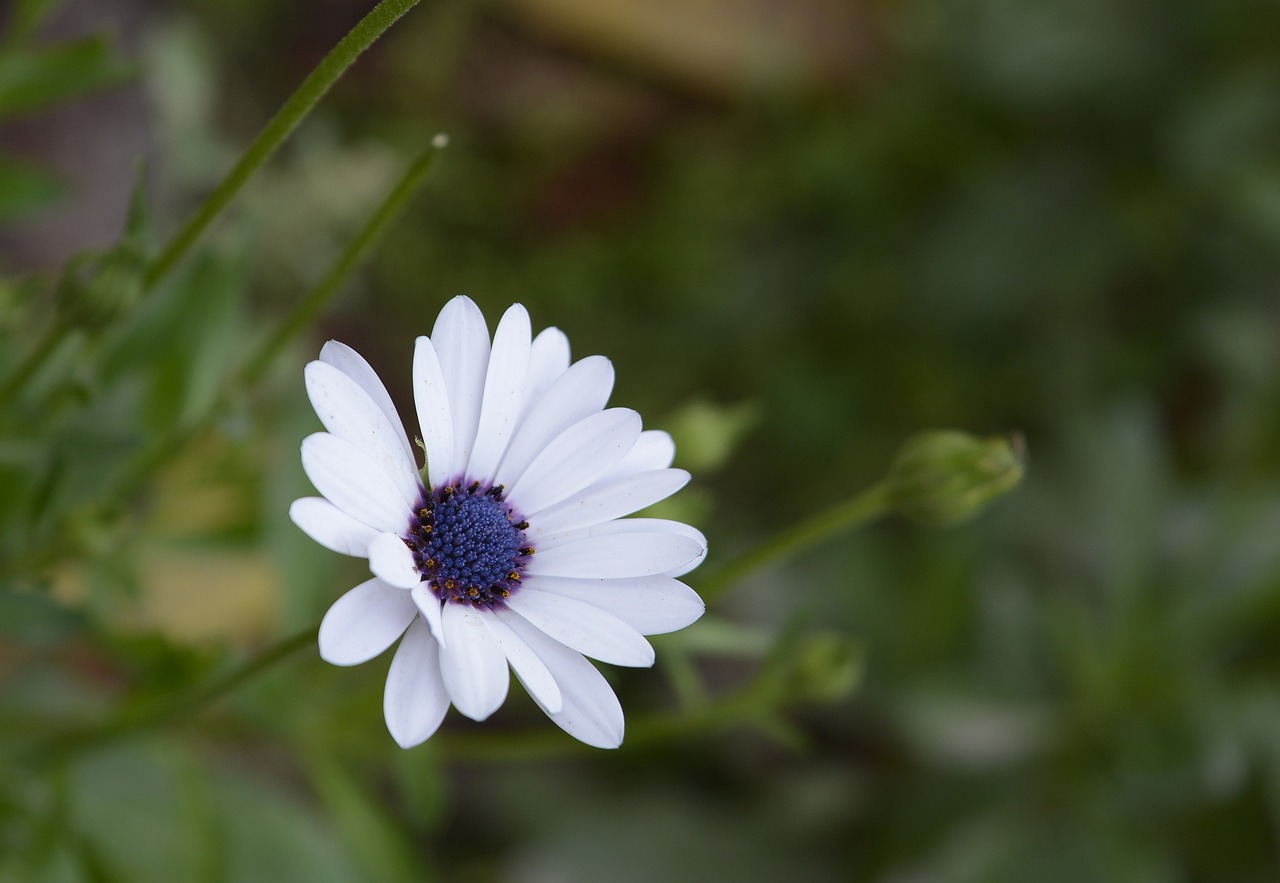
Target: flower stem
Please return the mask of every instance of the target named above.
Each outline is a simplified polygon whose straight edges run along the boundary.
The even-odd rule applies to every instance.
[[[359,265],[428,177],[440,152],[448,144],[445,136],[437,135],[430,146],[416,158],[374,214],[323,277],[246,365],[241,378],[245,385],[251,385],[259,379],[286,343],[314,320],[340,290],[342,285]]]
[[[382,0],[324,58],[266,125],[227,175],[209,195],[195,213],[148,266],[143,277],[143,290],[150,290],[176,266],[207,227],[236,196],[248,180],[270,157],[356,59],[401,17],[416,5],[420,0]]]
[[[6,405],[10,400],[40,368],[47,359],[58,347],[71,330],[71,326],[63,321],[58,321],[51,325],[21,363],[0,388],[0,406]]]
[[[242,388],[250,386],[260,378],[283,347],[324,309],[340,291],[343,285],[368,255],[411,198],[425,182],[447,140],[438,134],[430,146],[416,158],[381,204],[324,275],[241,370],[238,385]],[[225,389],[212,406],[191,423],[173,427],[141,453],[113,484],[112,496],[121,496],[132,492],[149,478],[159,466],[212,426],[233,400],[229,390]]]
[[[786,707],[786,697],[770,693],[757,681],[740,690],[712,702],[674,712],[662,712],[630,718],[623,749],[663,743],[699,734],[708,734],[734,727],[767,723]],[[584,755],[600,756],[600,751],[573,739],[551,726],[531,730],[474,732],[446,731],[438,733],[428,742],[447,760],[460,763],[525,762]]]
[[[783,559],[842,533],[862,526],[887,513],[890,508],[889,484],[881,480],[847,501],[825,510],[753,548],[712,573],[708,578],[696,586],[705,602],[729,589],[744,577],[777,560]]]
[[[235,670],[201,687],[177,692],[154,703],[135,710],[122,712],[112,719],[100,724],[69,729],[48,739],[35,752],[37,760],[60,760],[145,732],[165,727],[190,718],[303,648],[315,645],[320,624],[316,623],[266,648]]]

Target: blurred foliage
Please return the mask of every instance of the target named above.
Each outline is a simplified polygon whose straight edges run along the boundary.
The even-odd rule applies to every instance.
[[[118,57],[109,37],[100,33],[66,40],[48,41],[39,39],[39,31],[56,10],[58,0],[13,0],[0,23],[0,123],[17,116],[38,111],[52,104],[119,84],[132,75],[133,68]],[[37,164],[0,153],[0,223],[10,222],[54,204],[64,194],[57,178]]]
[[[673,20],[732,40],[664,40],[638,3],[425,1],[349,73],[193,261],[136,309],[115,311],[121,268],[179,220],[356,15],[339,1],[187,0],[148,10],[136,87],[154,98],[153,219],[106,253],[67,259],[76,322],[0,416],[0,736],[23,748],[0,753],[0,880],[775,879],[917,881],[1272,881],[1280,819],[1280,127],[1280,8],[1253,0],[1172,7],[1146,0],[849,4],[831,0],[662,4]],[[746,688],[808,690],[786,713],[555,761],[451,763],[449,746],[483,748],[486,729],[451,719],[440,742],[400,753],[380,727],[380,665],[340,671],[304,655],[185,726],[99,749],[42,776],[25,764],[23,735],[146,702],[225,670],[265,635],[303,626],[360,576],[309,546],[282,514],[306,487],[293,443],[311,430],[299,367],[330,336],[364,351],[406,408],[413,337],[454,293],[471,294],[492,315],[514,299],[619,367],[615,399],[676,433],[697,481],[679,499],[711,537],[711,568],[880,477],[904,438],[930,425],[1026,434],[1030,463],[1025,487],[976,522],[931,532],[895,520],[753,577],[694,629],[661,641],[658,673],[612,672],[635,735],[676,699],[713,721]],[[376,261],[309,340],[254,391],[226,387],[265,322],[286,312],[389,185],[395,165],[444,128],[454,144],[431,195],[391,231]],[[125,68],[98,36],[46,36],[58,4],[24,0],[0,45],[0,108],[24,111],[118,79]],[[53,320],[55,283],[8,255],[0,291],[0,384]],[[38,149],[7,148],[0,165],[0,224],[47,206],[60,192]],[[211,432],[166,454],[165,443],[226,395]],[[528,702],[511,701],[486,727],[502,735],[540,718]]]

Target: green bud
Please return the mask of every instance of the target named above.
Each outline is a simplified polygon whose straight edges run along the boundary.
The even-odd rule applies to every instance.
[[[57,285],[57,306],[63,321],[73,326],[92,331],[104,329],[130,312],[141,299],[144,262],[128,250],[121,248],[102,255],[80,255],[69,261]]]
[[[899,451],[890,469],[887,479],[890,504],[898,513],[919,523],[938,526],[958,524],[976,515],[987,503],[1011,490],[1020,482],[1025,470],[1020,436],[982,439],[964,432],[949,430],[937,430],[920,433],[908,439]]]
[[[57,305],[63,321],[73,326],[92,331],[101,330],[131,312],[141,299],[143,292],[143,277],[146,270],[150,221],[147,207],[144,168],[138,167],[123,237],[119,243],[105,252],[77,255],[68,261],[57,287]]]
[[[794,650],[794,655],[788,660],[787,677],[788,695],[807,702],[832,703],[842,700],[853,693],[861,680],[864,667],[864,653],[860,644],[840,634],[825,632],[806,635]]]

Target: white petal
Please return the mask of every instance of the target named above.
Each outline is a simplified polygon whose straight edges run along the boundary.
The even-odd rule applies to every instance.
[[[616,408],[593,414],[574,424],[551,441],[533,461],[525,472],[511,487],[509,497],[513,505],[522,512],[535,512],[568,498],[592,483],[618,463],[634,443],[641,430],[640,416],[629,409]]]
[[[332,340],[323,345],[320,355],[320,360],[337,368],[357,383],[384,414],[392,425],[401,426],[400,418],[393,402],[384,385],[368,362],[349,346]],[[414,458],[412,446],[408,438],[401,431],[400,440],[410,460]]]
[[[454,705],[464,715],[478,721],[488,718],[504,701],[509,683],[506,655],[486,622],[488,615],[466,604],[446,603],[443,609],[443,629],[447,641],[441,649],[441,666],[444,683]]]
[[[555,438],[580,420],[602,410],[612,389],[614,378],[613,365],[603,356],[591,356],[576,363],[564,372],[538,401],[520,425],[497,472],[495,482],[512,487],[541,451]]]
[[[705,537],[699,530],[682,522],[668,519],[648,518],[624,518],[589,526],[548,535],[540,540],[537,549],[541,552],[572,542],[589,537],[615,536],[629,534],[666,533],[687,537],[695,541],[705,554],[707,545]]]
[[[524,568],[528,574],[582,578],[626,578],[664,574],[705,555],[705,548],[694,539],[680,534],[663,532],[607,535],[576,540],[543,551],[539,549]]]
[[[389,670],[384,692],[384,715],[389,732],[402,748],[408,748],[423,742],[437,730],[448,709],[449,699],[441,678],[438,646],[420,620],[414,620],[397,651]]]
[[[407,529],[413,500],[406,500],[394,482],[350,442],[328,433],[315,433],[303,440],[301,447],[302,466],[311,482],[324,497],[348,515],[380,531],[398,532]]]
[[[661,469],[609,478],[596,482],[577,494],[539,512],[525,515],[531,526],[527,534],[534,540],[564,531],[605,522],[628,515],[662,500],[679,490],[688,482],[690,475],[682,469]]]
[[[325,547],[341,554],[359,557],[366,557],[369,542],[378,535],[378,531],[344,513],[327,500],[317,497],[305,497],[294,501],[289,508],[290,519],[311,538]]]
[[[675,579],[665,576],[599,580],[571,579],[539,576],[526,579],[520,589],[520,594],[546,592],[567,596],[600,608],[626,623],[643,635],[661,634],[682,629],[700,618],[705,609],[705,604],[695,591]]]
[[[701,548],[700,554],[686,563],[664,570],[664,575],[670,577],[680,577],[699,567],[706,559],[706,554],[708,546],[705,536],[699,531],[692,527],[679,522],[668,522],[679,528],[683,528],[683,534],[698,543]]]
[[[551,672],[560,688],[563,704],[559,713],[542,708],[555,723],[576,739],[595,747],[616,748],[623,742],[624,720],[622,709],[608,682],[582,655],[554,641],[518,617],[512,617],[507,622],[529,645]]]
[[[541,332],[532,340],[528,379],[520,416],[522,420],[557,378],[568,369],[570,361],[570,348],[567,336],[559,328],[549,327]]]
[[[707,543],[705,536],[696,528],[678,521],[648,518],[626,518],[553,534],[540,539],[534,546],[541,552],[585,537],[645,533],[673,533],[690,538],[702,548],[700,554],[690,561],[664,572],[668,576],[679,576],[699,566],[705,558]]]
[[[448,393],[438,356],[432,343],[427,337],[418,337],[416,341],[413,368],[413,380],[415,404],[421,435],[426,453],[428,477],[433,487],[444,483],[461,469],[454,459],[454,431]]]
[[[482,403],[475,441],[466,471],[469,478],[483,480],[492,478],[515,430],[524,394],[530,358],[531,336],[529,316],[523,305],[515,304],[507,310],[496,329],[488,364]]]
[[[606,478],[653,470],[661,470],[670,467],[674,459],[675,451],[674,441],[668,432],[660,430],[647,430],[642,432],[631,450]]]
[[[553,713],[562,709],[562,698],[559,689],[550,671],[524,640],[506,624],[506,620],[514,616],[510,611],[498,608],[493,611],[494,616],[489,621],[489,625],[502,647],[509,663],[526,690],[541,707]]]
[[[458,296],[448,302],[439,315],[433,329],[431,340],[438,357],[449,402],[454,434],[453,471],[461,471],[469,460],[479,419],[489,356],[489,336],[483,316],[478,307],[466,296]]]
[[[420,583],[409,592],[413,601],[436,641],[442,645],[445,643],[444,638],[442,620],[442,606],[438,597],[428,588],[426,583]]]
[[[318,417],[329,432],[352,443],[385,472],[405,497],[416,498],[420,483],[416,463],[406,451],[405,434],[397,416],[393,424],[360,385],[337,368],[324,362],[315,361],[308,364],[304,372],[307,391]]]
[[[373,539],[369,545],[369,566],[372,573],[386,583],[401,589],[412,589],[420,583],[421,577],[416,568],[412,553],[400,536],[393,533],[381,533]]]
[[[650,644],[631,626],[599,608],[574,598],[549,592],[518,591],[505,601],[509,608],[556,641],[587,656],[616,665],[639,667],[650,667],[654,661],[654,652]]]
[[[406,592],[387,585],[376,579],[370,579],[345,593],[329,608],[319,628],[319,647],[321,657],[332,664],[346,666],[359,664],[380,655],[403,633],[416,616],[416,609]]]

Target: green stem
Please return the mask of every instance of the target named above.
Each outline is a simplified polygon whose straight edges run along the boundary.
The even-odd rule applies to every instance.
[[[357,58],[401,17],[421,0],[381,0],[325,57],[267,124],[230,172],[205,200],[195,214],[148,266],[143,277],[143,290],[150,290],[175,267],[207,227],[235,197],[255,171],[262,166]]]
[[[324,276],[246,365],[241,376],[245,385],[251,385],[259,379],[285,344],[315,319],[339,291],[344,283],[402,211],[405,205],[427,179],[441,150],[447,145],[447,137],[438,134],[429,148],[416,158],[384,201],[356,237],[348,243],[343,253]]]
[[[866,524],[887,513],[890,508],[889,486],[885,480],[874,484],[853,498],[827,509],[755,547],[714,572],[697,586],[698,593],[707,601],[731,587],[744,577],[777,560],[783,559],[835,536]]]
[[[289,340],[304,329],[332,300],[401,212],[408,201],[425,182],[448,139],[438,134],[429,148],[416,158],[361,230],[351,239],[327,272],[241,370],[239,386],[243,389],[257,381]],[[224,392],[204,414],[191,423],[175,427],[148,447],[116,481],[110,496],[117,497],[128,494],[147,481],[157,468],[214,424],[231,402],[230,396]]]
[[[64,321],[56,321],[45,333],[26,357],[0,388],[0,406],[6,405],[10,400],[32,377],[72,330],[70,325]]]
[[[660,743],[699,734],[708,734],[732,727],[770,721],[785,706],[785,697],[764,694],[761,683],[753,683],[743,689],[719,700],[676,712],[669,712],[633,717],[628,724],[623,748],[632,748]],[[456,730],[437,733],[429,742],[446,760],[457,762],[523,762],[581,755],[600,755],[600,750],[586,745],[550,726],[520,731],[487,731]]]
[[[75,728],[54,736],[37,750],[38,756],[45,759],[63,759],[141,733],[165,727],[192,717],[303,648],[315,645],[320,626],[316,623],[266,648],[234,671],[199,688],[184,690],[137,710],[121,713],[114,719],[98,725]]]

